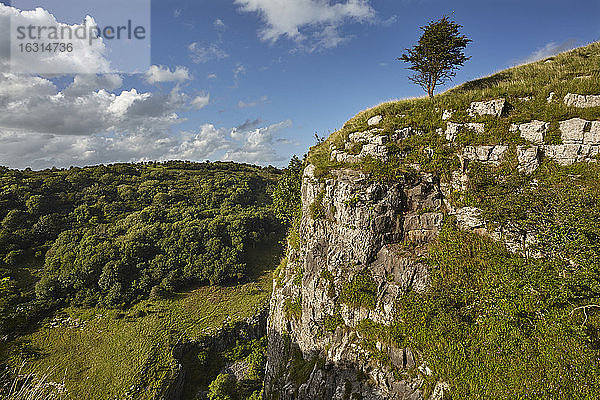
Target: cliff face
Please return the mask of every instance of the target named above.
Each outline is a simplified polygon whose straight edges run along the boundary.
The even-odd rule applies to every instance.
[[[600,382],[592,372],[598,369],[600,314],[587,314],[600,297],[600,250],[596,245],[600,232],[600,195],[598,158],[600,150],[600,95],[594,95],[600,82],[597,64],[600,46],[596,44],[542,62],[521,66],[466,84],[436,98],[387,103],[361,113],[310,152],[302,180],[302,218],[296,230],[290,233],[286,258],[276,273],[267,329],[269,342],[265,380],[266,399],[415,399],[484,398],[599,398]]]
[[[371,182],[363,173],[347,169],[335,171],[335,177],[321,182],[314,177],[314,166],[309,165],[304,172],[302,188],[303,215],[300,226],[298,247],[289,246],[287,265],[281,270],[271,301],[271,311],[268,325],[269,345],[266,378],[266,398],[295,399],[361,398],[366,399],[422,399],[421,380],[417,374],[408,374],[412,369],[425,367],[412,349],[392,347],[376,341],[374,349],[365,344],[360,326],[366,321],[388,325],[393,319],[395,299],[411,289],[419,291],[426,288],[428,279],[427,268],[417,261],[428,243],[437,233],[442,221],[442,195],[439,182],[427,173],[413,179],[391,184]],[[377,352],[385,353],[390,365],[373,358]],[[418,244],[408,251],[398,244],[406,240]],[[391,367],[407,376],[396,379]]]

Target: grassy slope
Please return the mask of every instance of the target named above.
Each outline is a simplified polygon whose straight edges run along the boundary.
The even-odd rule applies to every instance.
[[[359,326],[367,349],[373,349],[372,356],[387,364],[388,360],[376,347],[376,341],[418,349],[435,374],[425,377],[426,396],[440,380],[450,384],[452,399],[597,399],[600,395],[600,315],[597,306],[600,301],[600,165],[583,163],[562,167],[547,158],[533,175],[520,174],[513,154],[497,168],[471,162],[468,172],[470,183],[466,191],[453,193],[451,200],[455,206],[475,206],[481,208],[485,217],[493,226],[537,233],[533,254],[538,250],[542,256],[533,258],[507,251],[504,245],[483,236],[458,230],[452,217],[447,216],[443,231],[423,262],[428,263],[432,278],[430,289],[424,294],[410,293],[397,302],[398,317],[389,328],[367,320]],[[370,172],[373,179],[394,180],[414,174],[413,163],[445,180],[459,167],[457,152],[462,146],[504,143],[514,145],[528,143],[508,128],[513,123],[529,122],[534,119],[550,122],[551,128],[544,140],[549,144],[561,143],[557,122],[575,117],[600,120],[600,107],[585,109],[567,108],[562,101],[567,93],[600,94],[600,43],[593,44],[532,64],[519,66],[462,85],[430,99],[424,98],[385,103],[360,113],[322,143],[312,148],[308,158],[317,168],[317,174],[325,178],[333,168],[348,167]],[[424,133],[387,146],[393,158],[386,163],[368,159],[356,164],[343,164],[329,161],[331,146],[343,149],[350,133],[369,129],[366,121],[374,115],[383,115],[383,135],[408,126],[418,129]],[[444,109],[454,110],[453,122],[486,122],[486,132],[482,135],[466,132],[460,134],[455,144],[449,144],[435,130],[446,127],[441,118]],[[505,97],[510,105],[508,113],[501,118],[481,117],[469,118],[466,112],[470,102]],[[550,92],[555,92],[554,101],[547,101]],[[433,156],[427,155],[426,149],[433,149]]]
[[[171,354],[172,346],[180,340],[193,339],[206,335],[226,322],[233,322],[253,315],[267,304],[271,291],[271,270],[276,266],[279,256],[278,245],[263,249],[257,249],[249,263],[254,269],[254,279],[249,283],[227,287],[201,287],[178,295],[170,299],[142,301],[124,312],[118,310],[69,308],[62,310],[59,316],[72,318],[84,322],[83,326],[64,326],[52,328],[48,325],[16,341],[8,351],[13,354],[9,363],[16,367],[24,361],[18,352],[30,353],[25,370],[40,374],[48,372],[52,381],[65,383],[70,399],[155,399],[164,389],[165,385],[173,375],[174,361]]]
[[[508,69],[487,77],[471,81],[438,95],[432,100],[425,98],[388,102],[359,113],[325,141],[311,149],[308,160],[317,166],[317,174],[325,175],[332,169],[345,165],[330,161],[330,145],[343,149],[350,133],[369,129],[367,122],[372,116],[383,115],[383,121],[380,125],[386,134],[408,126],[424,131],[424,135],[411,137],[402,141],[399,145],[389,144],[390,152],[408,152],[406,158],[386,163],[370,160],[354,166],[384,178],[393,178],[402,175],[409,170],[406,165],[412,162],[419,162],[423,169],[443,173],[456,169],[457,161],[453,151],[435,131],[439,128],[445,129],[445,121],[441,120],[443,110],[455,110],[452,122],[486,122],[486,134],[480,135],[464,132],[457,137],[457,146],[505,143],[526,143],[517,133],[508,131],[511,123],[522,123],[536,119],[552,123],[547,139],[548,143],[556,142],[558,121],[576,117],[592,120],[600,117],[600,108],[580,109],[565,106],[562,100],[567,93],[598,94],[600,85],[600,43],[595,43],[541,61]],[[484,116],[470,119],[466,111],[471,102],[488,100],[500,97],[506,98],[510,105],[510,111],[506,117],[500,119]],[[433,157],[426,157],[424,150],[427,146],[434,149]],[[547,99],[551,92],[555,93],[553,102],[548,103]],[[530,96],[530,101],[520,100]]]

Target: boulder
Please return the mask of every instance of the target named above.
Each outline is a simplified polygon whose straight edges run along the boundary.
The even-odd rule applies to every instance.
[[[478,161],[495,165],[499,165],[501,161],[503,154],[510,148],[506,145],[485,145],[483,146],[466,146],[463,151],[463,157],[467,160]]]
[[[502,98],[488,101],[478,102],[472,102],[468,110],[468,114],[472,117],[484,115],[491,115],[496,117],[500,117],[503,113],[505,109],[506,104],[506,100]]]
[[[576,162],[581,162],[585,161],[590,162],[599,154],[600,145],[567,144],[561,145],[547,145],[542,147],[544,154],[550,158],[555,159],[559,165],[570,165]]]
[[[372,126],[377,125],[382,121],[383,117],[381,115],[377,115],[372,117],[367,121],[368,126]]]
[[[534,172],[538,168],[540,163],[539,148],[538,146],[517,146],[517,156],[519,164],[518,169],[522,172],[529,174]]]
[[[568,120],[559,122],[559,126],[561,133],[562,140],[564,144],[582,144],[585,132],[590,130],[590,122],[580,118],[573,118]]]
[[[444,110],[442,116],[442,120],[445,120],[443,121],[450,119],[453,115],[453,111],[449,110]]]
[[[537,120],[532,121],[527,123],[519,124],[518,127],[521,137],[535,144],[540,144],[540,145],[544,143],[544,135],[548,129],[549,123]]]
[[[485,127],[483,123],[468,123],[464,124],[451,122],[449,121],[446,126],[445,136],[447,140],[453,142],[456,138],[457,134],[464,129],[469,129],[474,131],[479,134],[485,133]]]
[[[600,95],[582,95],[578,94],[568,93],[564,99],[564,103],[568,106],[580,108],[596,107],[600,107]]]

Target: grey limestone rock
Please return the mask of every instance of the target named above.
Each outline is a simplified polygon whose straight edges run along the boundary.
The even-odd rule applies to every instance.
[[[502,98],[488,101],[476,102],[472,102],[467,110],[469,115],[472,117],[486,115],[491,115],[496,117],[500,117],[504,112],[506,104],[506,100]]]
[[[569,93],[564,97],[564,103],[568,106],[580,108],[596,107],[600,107],[600,95],[584,95]]]
[[[377,115],[372,117],[367,121],[367,124],[370,126],[378,125],[382,120],[384,118],[380,115]]]

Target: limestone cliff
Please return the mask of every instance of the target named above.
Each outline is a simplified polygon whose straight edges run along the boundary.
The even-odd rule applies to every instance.
[[[321,182],[313,176],[314,166],[310,165],[305,170],[302,187],[303,215],[300,226],[300,242],[298,247],[289,246],[287,265],[281,272],[272,296],[270,319],[268,326],[269,344],[266,385],[268,397],[286,399],[349,398],[380,399],[422,399],[421,382],[418,376],[399,380],[394,378],[392,370],[372,358],[373,351],[363,347],[362,337],[356,327],[367,320],[388,325],[393,317],[395,299],[410,289],[423,290],[427,285],[427,270],[417,259],[425,249],[425,244],[434,237],[442,221],[442,195],[439,182],[430,175],[423,174],[414,179],[391,184],[375,183],[362,173],[348,169],[336,171],[334,177]],[[408,371],[425,365],[412,349],[391,347],[377,342],[377,351],[384,352],[397,370]],[[353,299],[345,287],[360,279],[370,283],[372,287],[363,284],[364,299]],[[409,251],[402,249],[400,243],[407,240],[420,244]],[[289,310],[295,302],[299,302],[298,313]],[[323,215],[313,219],[317,206]]]
[[[432,367],[419,349],[401,345],[399,341],[385,340],[371,332],[393,327],[399,299],[411,292],[421,293],[428,290],[431,278],[426,259],[431,244],[435,242],[446,219],[452,218],[457,227],[503,243],[515,254],[526,254],[538,232],[485,220],[469,194],[471,165],[493,169],[502,182],[502,171],[515,171],[533,189],[541,185],[535,175],[538,168],[562,168],[578,163],[595,163],[600,147],[600,117],[598,96],[548,92],[549,88],[539,88],[527,95],[514,77],[516,89],[504,88],[491,77],[489,81],[501,87],[493,93],[507,92],[506,96],[489,99],[489,90],[483,94],[467,85],[466,95],[457,100],[448,95],[440,103],[388,103],[362,113],[312,151],[302,179],[302,216],[299,224],[288,240],[287,256],[276,274],[267,329],[269,341],[265,383],[265,398],[273,399],[448,399],[451,386]],[[543,258],[545,253],[539,250],[535,257]],[[541,109],[539,118],[532,110]]]

